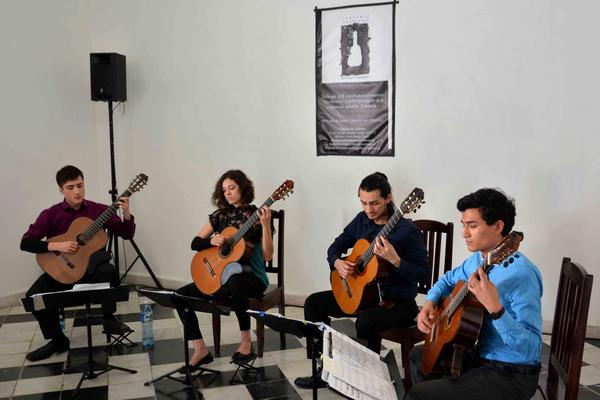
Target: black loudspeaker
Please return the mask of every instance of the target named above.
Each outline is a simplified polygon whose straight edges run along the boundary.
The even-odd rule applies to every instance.
[[[115,53],[90,53],[91,101],[106,101],[123,102],[127,100],[126,89],[126,56]]]

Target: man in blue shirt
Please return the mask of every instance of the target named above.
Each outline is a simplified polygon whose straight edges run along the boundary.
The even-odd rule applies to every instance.
[[[480,266],[482,259],[501,242],[511,231],[516,213],[514,203],[498,190],[485,188],[461,198],[456,205],[462,215],[463,235],[469,251],[475,253],[456,268],[444,274],[428,293],[424,307],[417,317],[418,329],[429,335],[438,312],[436,305],[449,294],[460,280],[468,282],[468,289],[484,307],[484,317],[477,347],[470,354],[466,355],[462,365],[462,374],[457,378],[423,375],[421,368],[423,346],[416,347],[411,354],[411,373],[414,384],[406,399],[463,399],[474,398],[497,399],[529,399],[535,394],[541,363],[541,309],[542,281],[540,273],[536,266],[519,251],[513,256],[514,261],[506,267],[498,265],[493,267],[487,276]]]
[[[358,312],[356,323],[357,337],[365,341],[370,349],[379,353],[381,342],[380,333],[390,328],[414,324],[414,319],[418,312],[415,300],[416,294],[416,282],[427,280],[429,272],[429,262],[421,233],[411,221],[401,218],[395,226],[385,238],[381,237],[375,242],[374,253],[380,262],[390,264],[389,278],[378,282],[383,302]],[[341,278],[347,278],[355,269],[356,264],[343,259],[343,254],[353,247],[360,238],[372,242],[395,211],[392,202],[391,188],[386,176],[379,171],[364,178],[359,187],[358,194],[363,209],[334,241],[327,251],[327,258],[331,272],[336,269]],[[331,317],[343,317],[347,316],[337,303],[332,291],[328,290],[311,294],[305,301],[305,320],[331,324]],[[312,388],[312,377],[302,377],[295,380],[296,385],[303,388]],[[314,351],[310,342],[307,346],[309,358],[322,347],[322,343],[316,344]],[[322,387],[326,385],[318,373],[318,386]]]

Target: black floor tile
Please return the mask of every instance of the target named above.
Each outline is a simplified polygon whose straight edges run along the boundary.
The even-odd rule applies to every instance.
[[[588,386],[589,389],[594,391],[599,394],[600,394],[600,384],[598,384],[594,385]]]
[[[0,369],[0,382],[12,381],[18,379],[21,373],[21,369],[20,365],[19,367],[1,368]]]
[[[204,374],[200,375],[197,381],[197,384],[200,389],[215,388],[220,387],[227,386],[231,383],[229,383],[234,376],[235,371],[227,370],[229,371],[223,371],[217,374]]]
[[[264,382],[246,385],[246,387],[251,394],[254,400],[260,400],[280,398],[286,398],[289,396],[297,395],[297,393],[290,383],[284,379],[284,380]]]
[[[577,398],[580,400],[600,400],[600,394],[597,393],[585,387],[580,386]]]
[[[35,317],[31,314],[12,314],[14,315],[9,315],[5,317],[4,323],[12,323],[27,322],[36,321]]]
[[[99,386],[101,387],[84,388],[80,389],[78,393],[76,398],[79,399],[108,400],[108,386]],[[61,399],[71,399],[74,392],[74,388],[73,390],[67,390],[62,392]]]
[[[81,348],[74,348],[70,349],[67,359],[67,368],[78,367],[87,365],[88,359],[88,350],[86,346]],[[96,346],[92,348],[92,360],[99,363],[106,364],[108,361],[108,356],[105,350],[105,346]]]
[[[168,363],[183,362],[184,356],[183,339],[166,339],[156,341],[154,350],[150,350],[146,351],[142,349],[140,345],[136,347],[140,349],[140,352],[148,352],[151,365],[166,364]],[[137,350],[133,352],[137,354]]]
[[[280,345],[280,333],[275,331],[271,329],[265,329],[265,337],[264,350],[265,352],[281,350]],[[285,349],[294,349],[302,347],[301,343],[297,337],[293,335],[285,334],[286,342]]]
[[[20,379],[27,379],[34,378],[51,376],[62,375],[63,371],[63,367],[64,363],[60,362],[54,363],[27,366],[23,367],[23,371],[22,375]]]
[[[599,347],[600,347],[600,339],[587,339],[586,342],[594,346]]]
[[[185,386],[177,382],[167,379],[155,382],[154,387],[157,400],[194,400],[193,389]],[[200,400],[204,399],[201,393],[197,393]]]

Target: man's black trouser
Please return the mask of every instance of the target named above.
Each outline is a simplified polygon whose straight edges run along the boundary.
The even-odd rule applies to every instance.
[[[357,338],[367,341],[367,347],[375,352],[379,353],[381,345],[380,333],[388,329],[395,327],[402,327],[414,324],[414,319],[418,312],[418,308],[414,299],[388,298],[395,302],[390,308],[386,308],[379,306],[375,306],[358,312],[356,323]],[[328,325],[331,324],[331,317],[339,318],[349,316],[343,312],[336,301],[332,291],[330,290],[311,294],[306,300],[304,306],[305,320],[315,322],[322,322]],[[313,354],[312,345],[307,342],[307,351],[309,359]],[[316,345],[316,351],[320,352],[322,348],[322,343],[320,340]]]
[[[415,347],[411,353],[411,374],[413,386],[405,398],[409,400],[450,400],[454,399],[461,400],[467,399],[510,400],[529,399],[534,395],[537,388],[540,365],[520,365],[497,362],[488,362],[479,358],[475,351],[465,355],[463,365],[463,372],[458,378],[434,376],[426,376],[422,374],[421,369],[423,346],[419,345]]]

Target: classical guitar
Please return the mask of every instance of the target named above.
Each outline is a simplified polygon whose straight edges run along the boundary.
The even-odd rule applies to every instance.
[[[461,280],[457,284],[450,295],[442,300],[439,306],[440,312],[433,323],[431,332],[426,335],[424,347],[422,368],[423,374],[428,374],[439,367],[441,361],[449,365],[453,376],[459,376],[462,362],[462,352],[475,344],[479,336],[484,314],[484,308],[469,291],[466,282]],[[487,255],[480,265],[487,275],[496,264],[503,263],[506,268],[519,255],[512,255],[518,250],[520,243],[524,237],[521,232],[513,231],[503,239],[501,243],[491,251]]]
[[[338,271],[334,269],[331,273],[330,277],[331,285],[335,299],[342,310],[348,314],[352,314],[361,309],[374,305],[379,297],[372,294],[373,291],[365,290],[370,283],[377,277],[379,269],[379,264],[377,259],[374,255],[374,249],[376,240],[380,237],[386,237],[405,214],[412,212],[419,208],[424,201],[424,193],[422,189],[415,188],[405,200],[400,205],[371,243],[364,239],[359,239],[355,244],[350,255],[345,258],[345,260],[356,263],[353,273],[344,279],[339,275]]]
[[[277,200],[284,198],[292,192],[294,185],[293,180],[286,180],[244,223],[239,229],[232,226],[225,228],[220,234],[228,238],[224,244],[219,247],[212,247],[196,253],[191,262],[191,272],[194,283],[203,294],[213,294],[226,282],[222,280],[224,271],[227,266],[239,260],[244,254],[246,247],[243,237],[259,218],[259,210],[264,206],[270,207]]]
[[[80,280],[84,275],[87,269],[90,256],[95,252],[105,247],[107,242],[107,235],[103,228],[104,224],[116,213],[119,207],[118,202],[113,202],[95,221],[85,216],[76,218],[70,225],[68,230],[63,234],[47,239],[48,242],[76,241],[80,246],[74,254],[63,253],[58,251],[36,254],[37,262],[43,270],[56,280],[64,284],[71,284]],[[128,188],[119,197],[129,197],[134,193],[140,190],[147,184],[148,178],[145,174],[139,174],[133,179]]]

